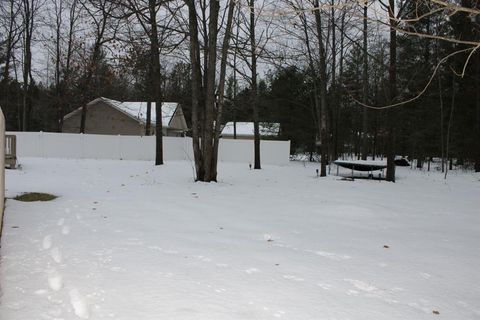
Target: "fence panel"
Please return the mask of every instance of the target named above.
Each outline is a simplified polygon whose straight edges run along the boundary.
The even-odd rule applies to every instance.
[[[64,158],[79,159],[109,159],[142,160],[152,161],[155,157],[155,136],[126,136],[60,133],[26,132],[11,132],[17,136],[17,157],[26,157]],[[219,162],[232,162],[253,163],[253,140],[229,139],[221,139],[219,149]],[[261,140],[261,164],[288,165],[289,159],[290,141],[281,141]],[[179,160],[193,160],[192,138],[188,137],[163,137],[164,155],[164,161]]]

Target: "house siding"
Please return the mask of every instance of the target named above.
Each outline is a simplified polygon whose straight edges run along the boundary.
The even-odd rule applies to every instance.
[[[187,130],[187,126],[182,110],[182,108],[177,108],[170,122],[169,127],[166,133],[163,133],[169,136],[182,136],[184,135],[186,130]]]
[[[145,131],[143,125],[121,112],[102,102],[98,102],[88,106],[85,129],[85,133],[89,134],[128,135],[144,135]],[[80,111],[65,119],[62,131],[66,133],[80,133],[81,114],[81,111]]]

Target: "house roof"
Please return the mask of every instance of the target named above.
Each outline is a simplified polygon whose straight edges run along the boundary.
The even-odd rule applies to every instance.
[[[101,101],[109,105],[132,118],[137,121],[142,123],[146,123],[147,106],[147,102],[123,102],[103,97],[100,97],[87,104],[91,105]],[[162,102],[162,126],[168,127],[179,105],[178,103],[174,102]],[[156,118],[155,109],[156,103],[152,101],[151,108],[151,123],[154,124],[156,123]],[[66,119],[81,111],[82,108],[79,108],[68,114],[63,118]]]
[[[281,124],[277,123],[259,122],[260,136],[278,136],[280,131],[280,125]],[[236,122],[236,135],[250,136],[254,136],[254,122]],[[224,127],[222,131],[222,135],[234,135],[234,122],[228,122]]]
[[[111,105],[143,123],[147,122],[146,121],[147,111],[147,102],[122,102],[101,97],[101,99]],[[169,126],[170,123],[178,106],[178,103],[170,102],[162,102],[162,126]],[[155,111],[156,103],[152,101],[151,106],[151,122],[152,124],[156,123],[156,116]]]

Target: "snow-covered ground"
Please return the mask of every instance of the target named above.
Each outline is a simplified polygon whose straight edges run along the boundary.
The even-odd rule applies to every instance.
[[[267,166],[260,171],[249,170],[247,164],[220,164],[220,183],[192,183],[192,165],[187,162],[170,162],[159,168],[148,162],[77,160],[54,160],[24,158],[22,170],[8,170],[6,180],[8,198],[27,191],[48,192],[60,196],[55,201],[26,203],[7,199],[0,265],[0,320],[71,319],[117,319],[121,320],[168,319],[342,319],[480,319],[480,175],[454,171],[445,182],[439,172],[430,173],[398,168],[397,184],[366,180],[342,181],[337,177],[317,178],[314,164],[291,163],[288,167]]]

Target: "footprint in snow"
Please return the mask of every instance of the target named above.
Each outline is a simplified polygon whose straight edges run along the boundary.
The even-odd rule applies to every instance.
[[[43,289],[38,289],[40,290],[36,290],[34,293],[37,295],[43,295],[47,293],[47,290]]]
[[[70,232],[70,227],[66,226],[63,226],[61,231],[63,235],[68,235]]]
[[[326,258],[337,261],[346,260],[350,259],[353,257],[346,255],[338,254],[324,251],[306,250],[303,251],[307,252],[312,253],[320,256]]]
[[[56,309],[51,309],[48,311],[49,315],[50,315],[54,318],[52,319],[59,319],[59,315],[60,317],[62,313],[62,309],[60,308],[54,308]]]
[[[377,292],[378,294],[379,289],[376,287],[372,285],[365,282],[359,280],[349,279],[344,279],[344,281],[349,283],[351,284],[357,289],[364,292],[368,293],[372,293]]]
[[[413,308],[425,312],[423,313],[428,313],[428,314],[432,313],[431,309],[428,305],[427,307],[421,298],[419,302],[420,303],[414,302],[407,303],[408,306]]]
[[[227,268],[228,266],[228,264],[222,263],[217,263],[216,266],[220,268]]]
[[[283,278],[290,280],[297,281],[304,281],[304,279],[293,275],[283,275]]]
[[[66,219],[62,218],[58,220],[57,224],[58,226],[62,226],[64,224],[65,220]]]
[[[114,272],[122,272],[126,271],[126,269],[121,267],[111,267],[110,270]]]
[[[201,261],[206,262],[210,262],[213,260],[209,258],[201,255],[194,255],[193,257]]]
[[[333,286],[328,284],[322,283],[317,283],[318,286],[325,290],[330,290],[332,287]]]
[[[58,291],[62,288],[63,284],[63,280],[62,276],[55,271],[53,271],[48,277],[48,283],[50,288],[54,291]]]
[[[285,315],[285,312],[281,310],[277,311],[271,311],[273,312],[273,316],[276,318],[280,318]],[[266,312],[270,313],[270,308],[269,308],[265,306],[264,305],[263,310]],[[250,303],[248,304],[252,304],[254,303]]]
[[[252,274],[260,272],[260,270],[256,268],[250,268],[244,271],[248,274]]]
[[[51,248],[52,244],[52,236],[50,235],[46,235],[48,236],[45,236],[42,242],[42,245],[43,249],[47,250]]]
[[[69,292],[70,301],[72,306],[74,310],[75,315],[82,319],[89,319],[90,315],[88,307],[86,302],[84,298],[77,289],[71,289]]]
[[[57,263],[61,263],[62,261],[62,255],[58,247],[54,247],[50,252],[50,254],[53,260]]]
[[[346,291],[346,294],[352,296],[356,296],[360,293],[359,292],[355,290],[350,289]]]

